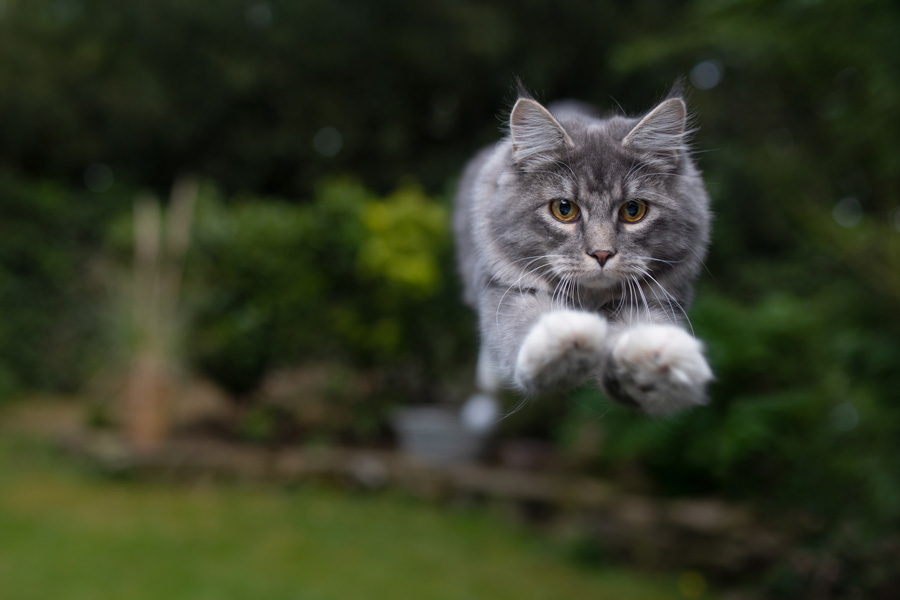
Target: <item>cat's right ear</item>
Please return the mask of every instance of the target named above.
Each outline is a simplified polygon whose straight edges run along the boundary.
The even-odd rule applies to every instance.
[[[676,166],[685,147],[686,136],[690,133],[686,130],[687,120],[687,109],[684,101],[679,95],[663,101],[641,120],[625,137],[621,143],[624,147],[633,149],[644,155],[644,159],[665,169],[670,169]]]
[[[520,163],[532,160],[556,160],[556,156],[560,150],[571,148],[574,144],[562,126],[550,112],[535,100],[528,98],[519,98],[511,111],[509,124],[513,147],[513,157],[516,163]]]

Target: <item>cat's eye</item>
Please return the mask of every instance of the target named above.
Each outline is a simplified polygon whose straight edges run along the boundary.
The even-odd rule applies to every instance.
[[[552,200],[550,204],[550,210],[552,215],[558,220],[564,222],[575,222],[580,216],[580,209],[576,203],[565,199]]]
[[[648,206],[643,201],[637,200],[629,200],[622,205],[618,212],[619,218],[622,222],[629,223],[636,223],[642,220],[646,216]]]

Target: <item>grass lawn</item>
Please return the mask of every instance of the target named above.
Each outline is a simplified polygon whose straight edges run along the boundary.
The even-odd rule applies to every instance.
[[[293,599],[300,600],[531,600],[564,599],[658,600],[682,597],[673,578],[653,578],[620,570],[582,569],[566,561],[560,548],[479,511],[452,512],[391,494],[354,495],[315,486],[291,490],[237,485],[182,486],[106,480],[75,469],[32,445],[0,440],[0,598],[7,600],[143,600]]]

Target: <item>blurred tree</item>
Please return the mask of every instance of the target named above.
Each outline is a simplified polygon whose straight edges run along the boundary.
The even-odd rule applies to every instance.
[[[6,128],[0,142],[0,162],[30,176],[49,176],[79,183],[88,164],[107,164],[119,179],[152,184],[162,192],[177,174],[188,169],[214,178],[230,190],[249,189],[291,197],[308,195],[321,175],[351,171],[381,191],[392,189],[400,177],[413,173],[431,190],[440,188],[477,144],[495,139],[500,125],[496,117],[510,100],[516,74],[547,99],[573,94],[614,106],[607,94],[620,91],[619,100],[645,106],[666,87],[634,77],[626,88],[606,60],[616,43],[665,24],[676,5],[650,0],[637,3],[500,2],[489,5],[471,0],[430,2],[343,0],[194,1],[150,0],[112,4],[98,0],[7,0],[0,14],[0,83],[6,91],[0,100]]]
[[[266,370],[300,361],[330,357],[366,367],[377,366],[399,380],[401,398],[422,400],[434,394],[468,349],[472,334],[453,332],[447,326],[468,321],[465,310],[456,299],[456,288],[444,276],[451,269],[446,210],[415,187],[402,188],[382,199],[350,180],[323,183],[311,202],[300,207],[277,201],[246,198],[228,205],[209,201],[201,207],[194,258],[188,272],[195,282],[194,328],[191,349],[195,362],[237,393],[252,391]]]

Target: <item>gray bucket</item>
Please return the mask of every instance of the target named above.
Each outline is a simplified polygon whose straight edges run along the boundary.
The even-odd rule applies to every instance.
[[[483,452],[487,438],[486,434],[466,430],[461,422],[457,411],[441,407],[406,407],[397,411],[393,419],[393,426],[398,437],[399,447],[404,454],[412,458],[441,464],[471,462],[477,460]]]

